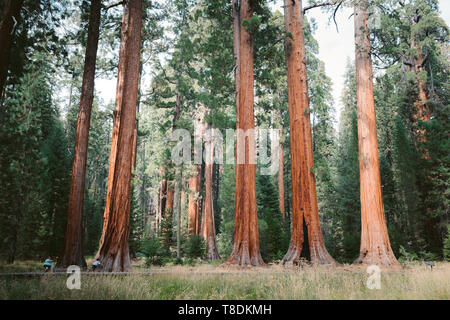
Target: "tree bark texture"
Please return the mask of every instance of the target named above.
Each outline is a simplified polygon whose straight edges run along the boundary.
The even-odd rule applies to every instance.
[[[116,109],[112,139],[108,185],[107,200],[104,215],[103,229],[98,252],[95,258],[100,258],[104,271],[126,271],[131,269],[128,243],[129,239],[130,206],[131,198],[131,180],[133,145],[136,121],[136,105],[138,97],[139,70],[140,60],[141,39],[143,4],[143,0],[129,0],[125,3],[122,24],[122,28],[118,78],[116,98]]]
[[[244,266],[257,266],[265,264],[261,257],[259,245],[259,234],[257,218],[256,193],[256,165],[250,163],[250,159],[254,159],[255,150],[250,146],[254,146],[254,136],[249,136],[243,141],[237,138],[237,150],[241,149],[240,143],[244,143],[245,157],[245,164],[237,164],[236,181],[235,229],[233,250],[230,256],[227,260],[228,263]],[[240,45],[239,54],[240,58],[239,101],[237,116],[237,128],[245,131],[254,129],[254,92],[253,37],[244,27],[240,27]],[[250,0],[242,0],[240,7],[240,23],[253,17],[253,9],[250,4]]]
[[[201,166],[195,166],[193,175],[189,179],[189,192],[188,215],[188,230],[189,234],[199,235],[199,198],[201,178],[200,173],[201,175]]]
[[[169,181],[167,184],[166,206],[165,209],[165,215],[172,214],[173,214],[174,210],[174,181]]]
[[[206,138],[205,145],[206,155],[207,159],[205,159],[205,191],[204,222],[206,245],[206,257],[207,261],[215,261],[220,259],[216,243],[216,239],[213,204],[213,192],[212,188],[213,180],[213,174],[214,146],[213,139],[212,134]]]
[[[335,264],[334,260],[329,254],[325,247],[319,219],[314,171],[314,161],[313,157],[309,102],[306,68],[306,56],[303,19],[301,0],[285,0],[284,4],[286,32],[293,36],[286,37],[286,52],[288,83],[288,98],[290,122],[291,167],[292,187],[292,233],[290,246],[287,253],[281,262],[285,264],[296,264],[300,258],[304,239],[303,228],[303,218],[305,221],[308,232],[308,238],[311,260],[312,264]]]
[[[381,189],[381,184],[377,138],[375,110],[371,53],[371,47],[367,23],[368,17],[368,1],[360,1],[355,7],[354,19],[355,25],[356,57],[356,78],[359,150],[360,185],[361,213],[361,237],[360,256],[354,263],[384,265],[389,266],[398,264],[391,248],[384,213],[384,208]]]

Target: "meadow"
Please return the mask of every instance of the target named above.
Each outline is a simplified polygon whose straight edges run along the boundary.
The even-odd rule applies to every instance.
[[[148,299],[155,300],[205,299],[212,300],[306,300],[310,299],[319,300],[374,300],[378,299],[399,300],[409,299],[450,300],[450,263],[438,262],[432,270],[420,262],[409,264],[397,269],[381,269],[381,289],[369,289],[366,284],[369,275],[363,266],[342,265],[338,267],[308,266],[287,268],[277,265],[255,268],[243,268],[214,264],[205,264],[186,266],[174,265],[146,268],[141,263],[134,266],[133,275],[107,275],[90,273],[81,275],[81,290],[69,290],[66,286],[67,276],[47,274],[35,277],[14,277],[4,275],[8,272],[38,271],[41,264],[34,262],[18,262],[13,265],[0,265],[0,299],[51,300],[62,299],[89,300],[93,299],[108,300]]]

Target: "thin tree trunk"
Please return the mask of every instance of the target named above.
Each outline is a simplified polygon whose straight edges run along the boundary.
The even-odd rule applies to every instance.
[[[205,210],[206,206],[205,197],[203,197],[202,202],[202,210],[201,221],[200,232],[200,236],[204,238],[205,240],[207,239],[206,234],[206,214]]]
[[[84,268],[86,267],[83,250],[83,206],[85,185],[86,167],[91,114],[94,95],[94,89],[96,62],[98,45],[101,14],[101,0],[92,0],[91,4],[87,45],[86,51],[82,91],[80,101],[80,108],[77,121],[77,126],[75,147],[70,191],[68,207],[68,215],[63,255],[60,263],[62,267],[67,267],[71,265],[78,265]]]
[[[388,265],[399,265],[391,249],[384,213],[384,209],[381,188],[381,184],[377,138],[373,85],[372,62],[370,54],[371,48],[367,23],[368,17],[368,0],[358,2],[355,8],[354,20],[355,24],[356,56],[356,73],[358,128],[359,154],[361,213],[361,237],[360,256],[354,263]]]
[[[0,25],[0,91],[0,98],[3,97],[3,93],[7,78],[8,68],[9,55],[13,38],[14,32],[14,28],[17,24],[20,19],[20,11],[23,5],[23,0],[6,0],[2,14]]]
[[[195,235],[199,234],[199,204],[200,182],[201,166],[195,166],[193,175],[189,179],[189,189],[190,189],[189,193],[188,216],[188,224],[189,234],[195,234]]]
[[[173,181],[169,181],[168,183],[167,181],[167,191],[166,202],[165,215],[172,214],[173,214],[174,206],[174,183]]]
[[[236,182],[235,232],[233,250],[230,256],[227,260],[228,263],[244,266],[250,265],[257,266],[264,264],[260,254],[259,241],[259,233],[257,221],[256,190],[256,167],[253,161],[255,153],[254,146],[255,139],[254,133],[243,139],[239,138],[239,133],[238,131],[237,146],[237,157],[242,159],[243,164],[237,163]],[[247,132],[247,130],[254,131],[254,90],[253,37],[245,28],[240,27],[240,63],[239,104],[237,116],[237,128]],[[250,0],[242,0],[240,8],[240,21],[252,19],[253,15],[253,9],[250,4]],[[241,154],[240,150],[246,150]]]
[[[205,192],[204,221],[206,244],[206,257],[208,261],[215,261],[220,259],[216,243],[216,238],[214,217],[213,202],[213,192],[212,188],[213,180],[213,173],[214,147],[213,138],[210,130],[210,135],[205,143],[206,155],[207,159],[205,159]]]
[[[139,120],[140,119],[136,118],[136,122],[134,132],[133,146],[132,163],[132,170],[134,171],[136,168],[137,159],[138,145],[138,138]],[[139,114],[140,110],[141,89],[141,79],[143,70],[143,66],[141,61],[140,63],[139,74],[138,96],[138,98],[136,106],[136,113]]]
[[[286,218],[285,209],[285,198],[284,177],[284,154],[283,141],[280,141],[278,153],[278,182],[279,208],[282,214],[283,220],[287,219]],[[281,110],[279,115],[280,121],[280,126],[281,128],[280,131],[282,135],[281,119],[282,120],[281,114]]]
[[[159,191],[159,204],[158,211],[156,219],[157,223],[157,231],[159,226],[161,226],[161,222],[163,218],[165,215],[167,199],[167,180],[165,176],[166,174],[166,168],[164,167],[161,172],[161,183]]]
[[[138,97],[138,91],[141,39],[143,4],[143,0],[128,0],[125,5],[122,23],[122,32],[116,100],[116,109],[111,150],[107,200],[105,209],[103,230],[98,252],[96,256],[101,262],[105,271],[126,271],[131,269],[131,264],[128,245],[129,235],[132,159],[134,134],[136,115],[136,105]]]
[[[180,166],[177,170],[178,172],[176,175],[175,197],[175,201],[174,210],[176,212],[177,226],[176,234],[177,246],[177,258],[181,260],[181,207],[182,185],[182,169]]]
[[[309,111],[309,101],[306,68],[306,55],[303,25],[303,17],[301,0],[285,0],[284,4],[286,32],[293,36],[286,38],[286,53],[288,80],[288,96],[290,124],[291,165],[292,187],[292,206],[293,210],[291,243],[287,253],[283,259],[282,264],[296,264],[300,258],[304,239],[303,228],[303,217],[305,220],[308,232],[308,240],[312,264],[335,264],[334,260],[325,248],[319,218],[314,172],[314,165],[311,130]]]

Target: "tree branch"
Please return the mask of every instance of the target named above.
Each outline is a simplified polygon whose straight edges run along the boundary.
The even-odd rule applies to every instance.
[[[327,2],[312,5],[308,6],[303,9],[303,14],[305,14],[308,10],[320,7],[328,6],[332,6],[337,5],[333,13],[333,20],[335,24],[337,32],[339,32],[338,30],[338,26],[336,20],[336,14],[341,5],[343,4],[344,0],[335,0]]]
[[[311,5],[304,8],[303,9],[303,14],[305,14],[308,10],[320,7],[328,6],[332,6],[337,4],[341,5],[344,0],[333,0],[335,1],[330,1],[328,2]]]
[[[115,7],[122,5],[126,4],[125,3],[125,1],[120,1],[120,2],[107,6],[103,6],[103,9],[107,11],[108,10]]]

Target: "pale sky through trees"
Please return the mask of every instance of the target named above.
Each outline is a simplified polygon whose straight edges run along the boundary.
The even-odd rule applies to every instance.
[[[314,18],[316,22],[317,29],[314,35],[319,44],[319,59],[325,62],[325,69],[327,76],[331,78],[333,85],[333,93],[335,112],[336,110],[335,118],[337,123],[341,107],[341,96],[344,86],[344,76],[348,59],[354,60],[354,24],[352,14],[354,9],[350,8],[340,8],[336,16],[336,21],[338,26],[339,32],[337,32],[335,24],[330,17],[331,13],[324,13],[320,8],[309,10],[306,14],[309,19]],[[96,84],[96,90],[105,103],[114,102],[116,85],[116,79],[97,79]],[[441,15],[447,24],[450,25],[450,0],[441,0],[439,1]],[[272,8],[283,13],[282,0],[276,0]],[[144,90],[149,90],[144,85]],[[148,80],[143,83],[148,83]],[[302,2],[307,3],[307,1]]]

